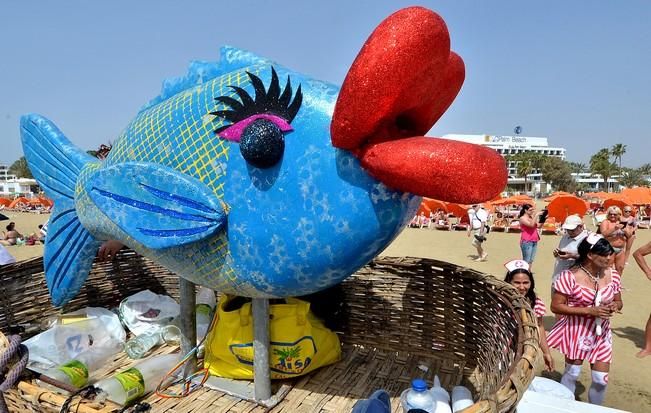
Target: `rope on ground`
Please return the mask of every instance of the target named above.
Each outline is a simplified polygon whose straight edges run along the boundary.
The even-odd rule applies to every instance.
[[[4,377],[2,383],[0,383],[0,413],[8,413],[8,408],[4,399],[4,393],[12,387],[18,380],[26,367],[28,360],[28,348],[21,343],[20,335],[12,335],[7,338],[8,342],[8,346],[0,355],[0,374],[4,371],[10,361],[14,356],[18,355],[19,361],[13,365]]]

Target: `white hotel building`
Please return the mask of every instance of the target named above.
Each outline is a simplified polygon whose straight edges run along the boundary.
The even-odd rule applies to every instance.
[[[6,197],[11,199],[17,196],[26,196],[30,197],[34,195],[35,191],[38,190],[37,181],[34,179],[22,178],[18,178],[14,175],[9,173],[9,166],[0,163],[0,197]]]
[[[547,138],[543,137],[509,136],[477,135],[447,134],[443,138],[486,146],[496,150],[499,153],[504,156],[525,152],[533,152],[548,156],[558,157],[564,160],[565,158],[566,149],[559,147],[550,147]],[[533,185],[533,192],[547,192],[551,189],[548,184],[542,181],[542,174],[538,169],[526,177],[529,189]],[[524,178],[517,177],[516,166],[516,162],[509,162],[508,167],[508,172],[509,176],[507,185],[512,188],[522,191],[524,191]]]

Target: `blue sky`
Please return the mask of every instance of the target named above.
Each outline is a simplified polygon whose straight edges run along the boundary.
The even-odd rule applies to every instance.
[[[510,135],[517,124],[523,127],[523,136],[548,136],[550,145],[566,147],[568,159],[586,163],[598,149],[620,143],[628,145],[622,164],[634,167],[651,161],[649,146],[651,89],[651,2],[643,1],[450,1],[232,1],[73,1],[3,1],[0,22],[0,163],[10,164],[22,155],[18,124],[22,113],[37,112],[53,120],[75,144],[85,149],[96,149],[98,145],[115,139],[144,103],[159,93],[162,79],[185,73],[189,60],[217,60],[219,46],[226,44],[248,49],[293,69],[339,85],[365,39],[382,19],[401,7],[418,4],[436,10],[447,22],[454,50],[462,56],[466,65],[466,80],[459,96],[430,133],[433,137],[451,133]]]

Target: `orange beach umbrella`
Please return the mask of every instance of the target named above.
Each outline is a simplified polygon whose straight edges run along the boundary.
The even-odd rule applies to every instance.
[[[24,197],[19,197],[12,201],[10,205],[9,204],[9,208],[16,208],[19,204],[28,205],[30,200]]]
[[[552,217],[556,219],[556,222],[562,222],[570,215],[579,215],[580,217],[584,216],[588,208],[584,200],[572,195],[566,196],[557,196],[551,201],[547,207],[548,213],[548,217]]]
[[[642,205],[651,204],[651,189],[644,187],[638,187],[636,188],[628,188],[621,191],[620,195],[626,198],[631,202],[636,205]]]
[[[602,206],[606,209],[612,206],[616,206],[622,209],[626,206],[633,206],[633,202],[628,198],[620,194],[612,195],[611,193],[611,198],[605,200]]]
[[[550,196],[543,199],[546,202],[550,202],[554,199],[559,196],[570,196],[573,194],[563,191],[559,191],[552,193]]]
[[[467,213],[469,206],[453,203],[448,203],[447,205],[448,209],[447,212],[453,214],[456,218],[461,218],[467,215]]]
[[[527,196],[523,195],[519,195],[510,197],[491,202],[492,205],[510,205],[514,204],[517,205],[521,205],[528,204],[533,205],[535,204],[533,199]]]
[[[429,216],[430,212],[435,212],[439,209],[442,209],[447,212],[447,207],[445,202],[424,197],[423,197],[422,201],[417,212],[417,215],[420,215],[422,211],[426,216]]]

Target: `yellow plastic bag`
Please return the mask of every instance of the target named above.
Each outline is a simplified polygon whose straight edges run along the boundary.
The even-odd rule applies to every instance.
[[[270,304],[270,371],[272,379],[290,378],[306,374],[320,367],[331,364],[339,360],[341,356],[340,342],[336,334],[324,326],[322,322],[314,316],[310,310],[310,303],[294,298],[286,298],[286,304]],[[251,301],[236,309],[226,312],[227,304],[236,297],[226,296],[220,301],[216,315],[215,325],[206,340],[204,365],[212,375],[237,379],[253,379],[253,324],[251,312]]]

